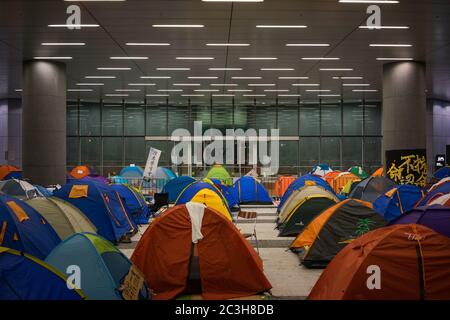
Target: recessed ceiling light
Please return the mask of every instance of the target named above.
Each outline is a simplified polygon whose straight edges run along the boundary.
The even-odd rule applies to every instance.
[[[302,76],[298,77],[278,77],[278,79],[283,80],[308,80],[309,78],[310,77],[305,77]]]
[[[16,89],[13,91],[18,92],[23,92],[23,89]]]
[[[262,79],[262,77],[256,76],[236,76],[232,77],[232,79],[241,80],[257,80]]]
[[[210,71],[241,71],[244,69],[240,68],[209,68]]]
[[[414,45],[408,44],[371,44],[368,46],[373,47],[411,47]]]
[[[315,90],[311,89],[310,90],[306,90],[306,92],[331,92],[331,90],[327,89],[319,89]]]
[[[116,76],[85,76],[86,79],[116,79]]]
[[[344,86],[349,87],[356,87],[354,86],[359,87],[357,86],[366,87],[371,85],[369,84],[365,84],[349,83],[343,83],[345,84],[341,84]]]
[[[258,25],[255,27],[260,28],[297,28],[295,29],[302,28],[307,28],[307,26],[305,25]]]
[[[176,57],[176,60],[213,60],[216,58],[212,57]]]
[[[214,79],[218,79],[218,77],[216,76],[191,76],[187,78],[190,79],[212,79],[210,80]]]
[[[251,92],[254,90],[248,89],[229,89],[226,91],[231,92]]]
[[[258,87],[271,86],[275,86],[275,84],[271,84],[257,83],[252,83],[247,85],[251,87],[254,86],[252,87],[256,87],[260,86]]]
[[[398,4],[399,2],[400,1],[388,0],[339,0],[340,3],[344,3],[363,4]]]
[[[266,97],[266,94],[245,94],[242,96],[247,97]]]
[[[139,78],[144,79],[171,79],[171,76],[142,76]]]
[[[308,87],[315,87],[320,86],[320,84],[310,83],[295,83],[291,85],[293,86]]]
[[[350,77],[333,77],[333,79],[338,80],[361,80],[364,78],[362,77],[354,77],[348,76]]]
[[[71,29],[93,27],[100,27],[100,25],[96,24],[51,24],[47,26],[49,27],[60,28],[69,28]]]
[[[263,91],[268,92],[289,92],[289,90],[285,89],[266,89]]]
[[[234,87],[239,85],[237,84],[210,84],[210,86],[217,86],[230,87]]]
[[[105,96],[110,97],[127,97],[130,95],[128,94],[105,94]]]
[[[180,96],[185,97],[203,97],[206,95],[202,94],[183,94]]]
[[[360,29],[376,30],[385,29],[409,29],[409,26],[359,26]]]
[[[172,44],[168,43],[138,43],[134,42],[136,43],[126,43],[127,46],[169,46]]]
[[[236,95],[232,94],[212,94],[213,97],[233,97]]]
[[[78,83],[75,85],[80,86],[104,86],[104,83]]]
[[[139,92],[142,90],[138,89],[115,89],[116,92]]]
[[[69,60],[73,59],[73,57],[63,56],[58,57],[42,56],[36,56],[38,57],[34,57],[34,59],[41,60]]]
[[[157,84],[153,83],[130,83],[127,85],[132,86],[154,86]]]
[[[241,57],[238,59],[243,60],[276,60],[279,58],[273,57]]]
[[[183,90],[181,89],[159,89],[156,91],[161,92],[183,92]]]
[[[45,42],[40,44],[43,46],[84,46],[87,44],[83,43],[55,43]]]
[[[176,83],[172,85],[175,86],[201,86],[201,84],[193,83],[189,84],[191,83],[184,83],[186,84],[182,83]]]
[[[374,89],[356,89],[351,91],[355,92],[378,92],[378,90]]]
[[[217,89],[198,89],[193,91],[197,92],[218,92],[221,90]]]
[[[154,24],[153,27],[160,28],[202,28],[205,26],[202,24]]]
[[[262,2],[265,0],[201,0],[204,2]]]
[[[168,68],[162,67],[164,68],[156,68],[156,70],[161,71],[189,71],[192,69],[190,68]]]
[[[250,44],[246,43],[208,43],[205,45],[210,46],[250,46]]]
[[[69,89],[66,91],[71,92],[91,92],[94,90],[92,89]]]
[[[295,69],[293,68],[262,68],[259,70],[264,71],[295,71]]]
[[[141,57],[135,56],[137,57],[132,57],[125,56],[123,57],[110,57],[111,60],[147,60],[150,58],[146,57]]]
[[[282,97],[299,97],[302,95],[298,94],[280,94],[277,96]]]
[[[323,44],[305,43],[289,43],[285,45],[288,47],[328,47],[331,45],[329,44]]]
[[[331,61],[340,60],[340,58],[335,58],[329,57],[331,58],[325,57],[305,57],[301,59],[304,60],[316,60],[320,61],[322,60],[326,61],[327,60]]]
[[[342,95],[338,94],[318,94],[318,97],[339,97]]]
[[[381,61],[411,61],[415,59],[411,58],[376,58],[376,60]]]
[[[147,97],[167,97],[170,95],[168,94],[146,94]]]
[[[125,67],[99,67],[101,68],[97,68],[97,70],[110,71],[126,71],[131,70],[131,68]]]
[[[322,71],[353,71],[353,69],[351,68],[322,68],[318,70]]]

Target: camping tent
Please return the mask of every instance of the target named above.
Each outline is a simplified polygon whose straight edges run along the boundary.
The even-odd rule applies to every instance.
[[[77,166],[71,170],[70,175],[71,177],[77,179],[81,179],[89,175],[90,174],[94,174],[94,171],[89,168],[90,167],[84,166]]]
[[[245,176],[238,179],[234,184],[233,188],[238,200],[239,204],[273,204],[272,199],[265,188],[254,178],[250,176]]]
[[[359,166],[353,166],[347,171],[349,172],[356,176],[362,180],[363,180],[369,177],[369,175],[365,172],[363,168]]]
[[[96,182],[105,184],[109,184],[111,182],[108,179],[100,175],[95,174],[91,174],[79,180],[90,180]]]
[[[236,190],[232,187],[230,187],[222,183],[223,182],[217,179],[213,178],[209,180],[212,181],[216,187],[220,189],[221,192],[227,201],[228,206],[232,211],[234,207],[238,209],[239,204],[238,199],[238,195],[236,194]]]
[[[137,166],[129,165],[131,166],[124,167],[120,172],[119,176],[126,179],[142,179],[144,174],[144,170],[141,167]]]
[[[130,186],[126,185],[119,184],[111,185],[111,187],[119,194],[129,211],[128,211],[136,224],[148,224],[149,219],[150,215],[150,211],[144,198],[139,192],[138,190]]]
[[[440,300],[450,300],[450,239],[420,225],[395,225],[372,231],[355,240],[347,246],[332,260],[315,285],[308,297],[312,300],[417,300],[421,299]]]
[[[347,199],[327,209],[314,219],[298,236],[292,244],[290,248],[294,251],[298,252],[302,255],[302,251],[306,250],[302,258],[302,263],[308,267],[325,267],[345,246],[356,238],[366,233],[378,228],[384,227],[387,223],[383,218],[372,209],[372,204],[358,200],[351,199]]]
[[[42,186],[38,185],[33,185],[33,186],[37,191],[38,195],[44,197],[50,197],[54,194],[46,188]]]
[[[173,171],[168,168],[162,167],[158,167],[155,174],[153,178],[156,179],[164,180],[168,181],[176,178],[177,176]]]
[[[210,179],[213,178],[219,179],[221,182],[227,186],[232,186],[233,184],[233,180],[232,178],[226,169],[221,165],[213,165],[211,169],[209,171],[206,177]]]
[[[294,191],[285,204],[280,212],[278,220],[279,236],[297,236],[298,234],[310,221],[324,210],[340,201],[334,194],[319,186],[306,186],[301,189]]]
[[[59,244],[49,255],[46,259],[45,262],[64,273],[70,265],[76,265],[81,269],[82,279],[81,286],[88,299],[97,300],[122,300],[122,296],[119,289],[125,278],[129,272],[132,265],[131,261],[118,249],[105,239],[94,234],[86,233],[79,233],[73,235]],[[149,299],[149,291],[145,283],[140,291],[141,299]]]
[[[0,168],[0,182],[1,180],[16,179],[23,179],[22,172],[22,170],[14,166],[6,165],[1,165]]]
[[[206,180],[207,181],[198,181],[191,184],[181,193],[176,201],[175,205],[185,204],[189,202],[201,203],[212,209],[216,210],[219,213],[231,221],[232,219],[229,207],[226,199],[219,189],[210,181]]]
[[[311,186],[315,185],[320,186],[331,192],[334,192],[330,185],[324,180],[322,178],[309,174],[297,178],[293,183],[292,182],[286,191],[283,195],[281,199],[277,209],[277,213],[279,213],[287,200],[294,191],[302,188],[305,186]]]
[[[83,232],[87,232],[96,233],[97,229],[95,227],[90,221],[79,209],[72,205],[70,203],[56,197],[52,197],[46,198],[40,197],[32,199],[26,201],[26,203],[32,207],[44,217],[53,228],[61,239],[65,239],[74,233]]]
[[[375,211],[382,215],[385,219],[389,221],[401,215],[414,208],[415,204],[421,199],[423,195],[423,191],[419,187],[412,185],[399,185],[399,186],[388,191],[377,198],[373,203]]]
[[[8,195],[16,197],[22,200],[30,199],[41,195],[34,186],[27,182],[22,180],[14,179],[9,179],[11,180],[0,181],[0,191]]]
[[[175,203],[176,200],[183,190],[192,183],[196,181],[194,178],[187,176],[181,176],[179,177],[171,180],[166,183],[162,191],[162,193],[167,193],[169,196],[169,203]]]
[[[428,227],[434,231],[450,238],[450,208],[439,205],[434,205],[432,206],[422,207],[416,208],[392,221],[390,223],[394,225],[399,224],[419,224]]]
[[[442,196],[450,193],[450,176],[449,178],[445,178],[440,181],[432,186],[425,195],[416,205],[416,207],[424,206],[428,205],[434,201],[435,200]]]
[[[369,177],[356,185],[349,195],[349,198],[357,199],[369,202],[374,202],[377,198],[393,188],[398,186],[391,180],[387,178],[381,177]]]
[[[439,197],[430,202],[430,206],[438,204],[438,205],[442,205],[446,207],[450,207],[450,194],[446,194]]]
[[[450,166],[446,166],[446,167],[441,168],[434,173],[433,177],[440,180],[445,178],[450,177]]]
[[[333,171],[329,165],[325,164],[320,164],[314,167],[313,167],[310,173],[310,174],[315,175],[320,177],[324,177],[327,174]]]
[[[48,254],[61,240],[55,231],[47,221],[34,209],[21,200],[5,195],[0,195],[0,246],[11,248],[30,254],[40,259],[44,259]]]
[[[197,294],[201,293],[204,299],[213,299],[220,300],[245,297],[270,290],[271,285],[264,275],[262,261],[250,244],[233,224],[222,216],[217,214],[212,210],[196,203],[188,203],[170,209],[162,215],[154,220],[139,242],[132,256],[132,260],[143,273],[155,294],[155,299],[163,300],[172,299],[184,293]]]
[[[296,179],[295,177],[291,176],[279,176],[277,180],[275,186],[275,196],[281,198],[289,187]]]
[[[370,176],[375,177],[383,177],[384,175],[384,167],[381,167],[379,168]]]
[[[137,231],[137,227],[129,216],[125,206],[117,192],[109,186],[91,181],[87,180],[72,180],[60,189],[54,192],[55,196],[69,202],[78,208],[87,216],[97,229],[98,234],[113,242],[117,242],[125,235]]]
[[[337,194],[341,193],[346,185],[350,182],[358,182],[362,180],[357,176],[349,172],[343,172],[335,171],[326,175],[324,178],[327,182],[333,189],[333,191]]]
[[[25,253],[8,248],[0,247],[0,300],[81,300],[85,299],[84,293],[77,289],[69,289],[67,286],[67,280],[65,274],[60,272],[37,258]]]

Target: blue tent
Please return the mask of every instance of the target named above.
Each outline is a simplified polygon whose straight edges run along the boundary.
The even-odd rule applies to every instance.
[[[237,195],[237,197],[239,204],[273,204],[272,199],[265,188],[254,178],[250,176],[245,176],[240,178],[235,182],[233,187],[234,191]]]
[[[434,173],[434,178],[439,179],[439,180],[442,179],[449,177],[450,177],[450,167],[448,166],[441,168]]]
[[[0,245],[6,247],[30,254],[40,259],[45,259],[52,249],[62,241],[51,226],[37,211],[21,200],[5,195],[0,195]]]
[[[450,193],[450,178],[444,178],[444,179],[434,185],[430,188],[425,196],[417,203],[416,207],[418,207],[425,206],[429,204],[434,200],[443,195],[448,194]]]
[[[51,192],[47,189],[39,185],[34,185],[34,186],[37,190],[40,195],[44,197],[49,197],[53,196],[52,192]]]
[[[181,176],[179,177],[171,180],[166,183],[162,191],[162,193],[168,193],[169,195],[169,203],[175,203],[176,200],[183,190],[191,184],[196,181],[194,178],[187,176]]]
[[[144,171],[141,167],[137,166],[130,166],[123,168],[120,173],[119,176],[126,179],[142,179],[143,177]]]
[[[128,184],[128,180],[127,179],[120,176],[114,176],[110,178],[112,183],[115,184]]]
[[[377,198],[373,203],[373,209],[385,218],[385,220],[390,221],[395,218],[409,211],[414,208],[415,204],[421,199],[423,195],[423,191],[419,187],[411,185],[399,185],[398,187],[390,190]]]
[[[83,212],[97,228],[98,234],[113,242],[118,242],[122,236],[135,231],[137,227],[130,217],[123,202],[118,194],[114,189],[107,185],[88,180],[80,181],[72,180],[60,189],[54,192],[55,196],[69,202]]]
[[[226,199],[228,203],[229,208],[231,208],[235,207],[239,205],[238,199],[238,195],[235,189],[226,185],[220,180],[215,178],[211,178],[210,180],[219,188]]]
[[[119,184],[111,185],[111,187],[120,194],[120,196],[125,203],[129,210],[128,211],[136,224],[148,224],[149,219],[150,215],[150,211],[145,201],[142,196],[138,192],[138,191],[134,189],[130,186]]]
[[[277,212],[279,213],[284,204],[290,196],[294,191],[303,188],[305,185],[310,184],[314,184],[318,186],[322,187],[329,191],[333,194],[335,194],[334,190],[332,188],[326,181],[319,177],[311,174],[307,174],[298,178],[292,183],[290,184],[288,188],[283,195],[278,206]]]
[[[73,235],[65,240],[52,251],[45,261],[48,264],[60,271],[64,273],[68,266],[75,265],[79,267],[81,271],[81,287],[88,299],[97,300],[123,300],[119,288],[130,269],[132,265],[131,261],[119,250],[106,240],[94,234],[88,233],[79,233]],[[149,299],[149,294],[148,289],[145,284],[141,291],[142,299]]]
[[[318,165],[313,167],[311,171],[308,173],[310,174],[322,177],[326,175],[328,173],[333,172],[333,170],[329,165],[325,164],[320,164]]]
[[[37,258],[22,252],[8,248],[0,247],[0,300],[82,300],[86,298],[80,290],[72,290],[67,287],[66,276]]]

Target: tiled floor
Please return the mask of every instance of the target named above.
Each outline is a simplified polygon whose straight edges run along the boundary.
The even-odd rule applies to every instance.
[[[258,238],[259,252],[264,264],[264,270],[267,277],[273,286],[272,293],[274,299],[305,299],[308,295],[323,270],[309,270],[300,265],[298,257],[287,249],[290,243],[295,238],[281,238],[277,237],[278,232],[275,228],[276,211],[276,207],[263,206],[259,207],[253,206],[248,206],[241,209],[245,211],[255,211],[259,214],[256,226],[256,231]],[[139,233],[134,236],[132,244],[121,244],[120,248],[124,254],[130,257],[137,243],[148,226],[142,226]],[[253,230],[254,224],[247,222],[237,223],[237,228],[244,232],[249,232]],[[255,242],[251,241],[254,246]]]

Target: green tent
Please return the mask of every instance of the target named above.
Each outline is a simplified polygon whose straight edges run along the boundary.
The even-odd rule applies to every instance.
[[[365,172],[363,168],[359,166],[353,166],[347,171],[353,174],[363,180],[369,177],[369,175]]]
[[[213,179],[217,179],[221,181],[223,183],[228,186],[232,186],[233,182],[232,178],[226,169],[221,165],[214,165],[210,170],[207,175],[206,178]]]

